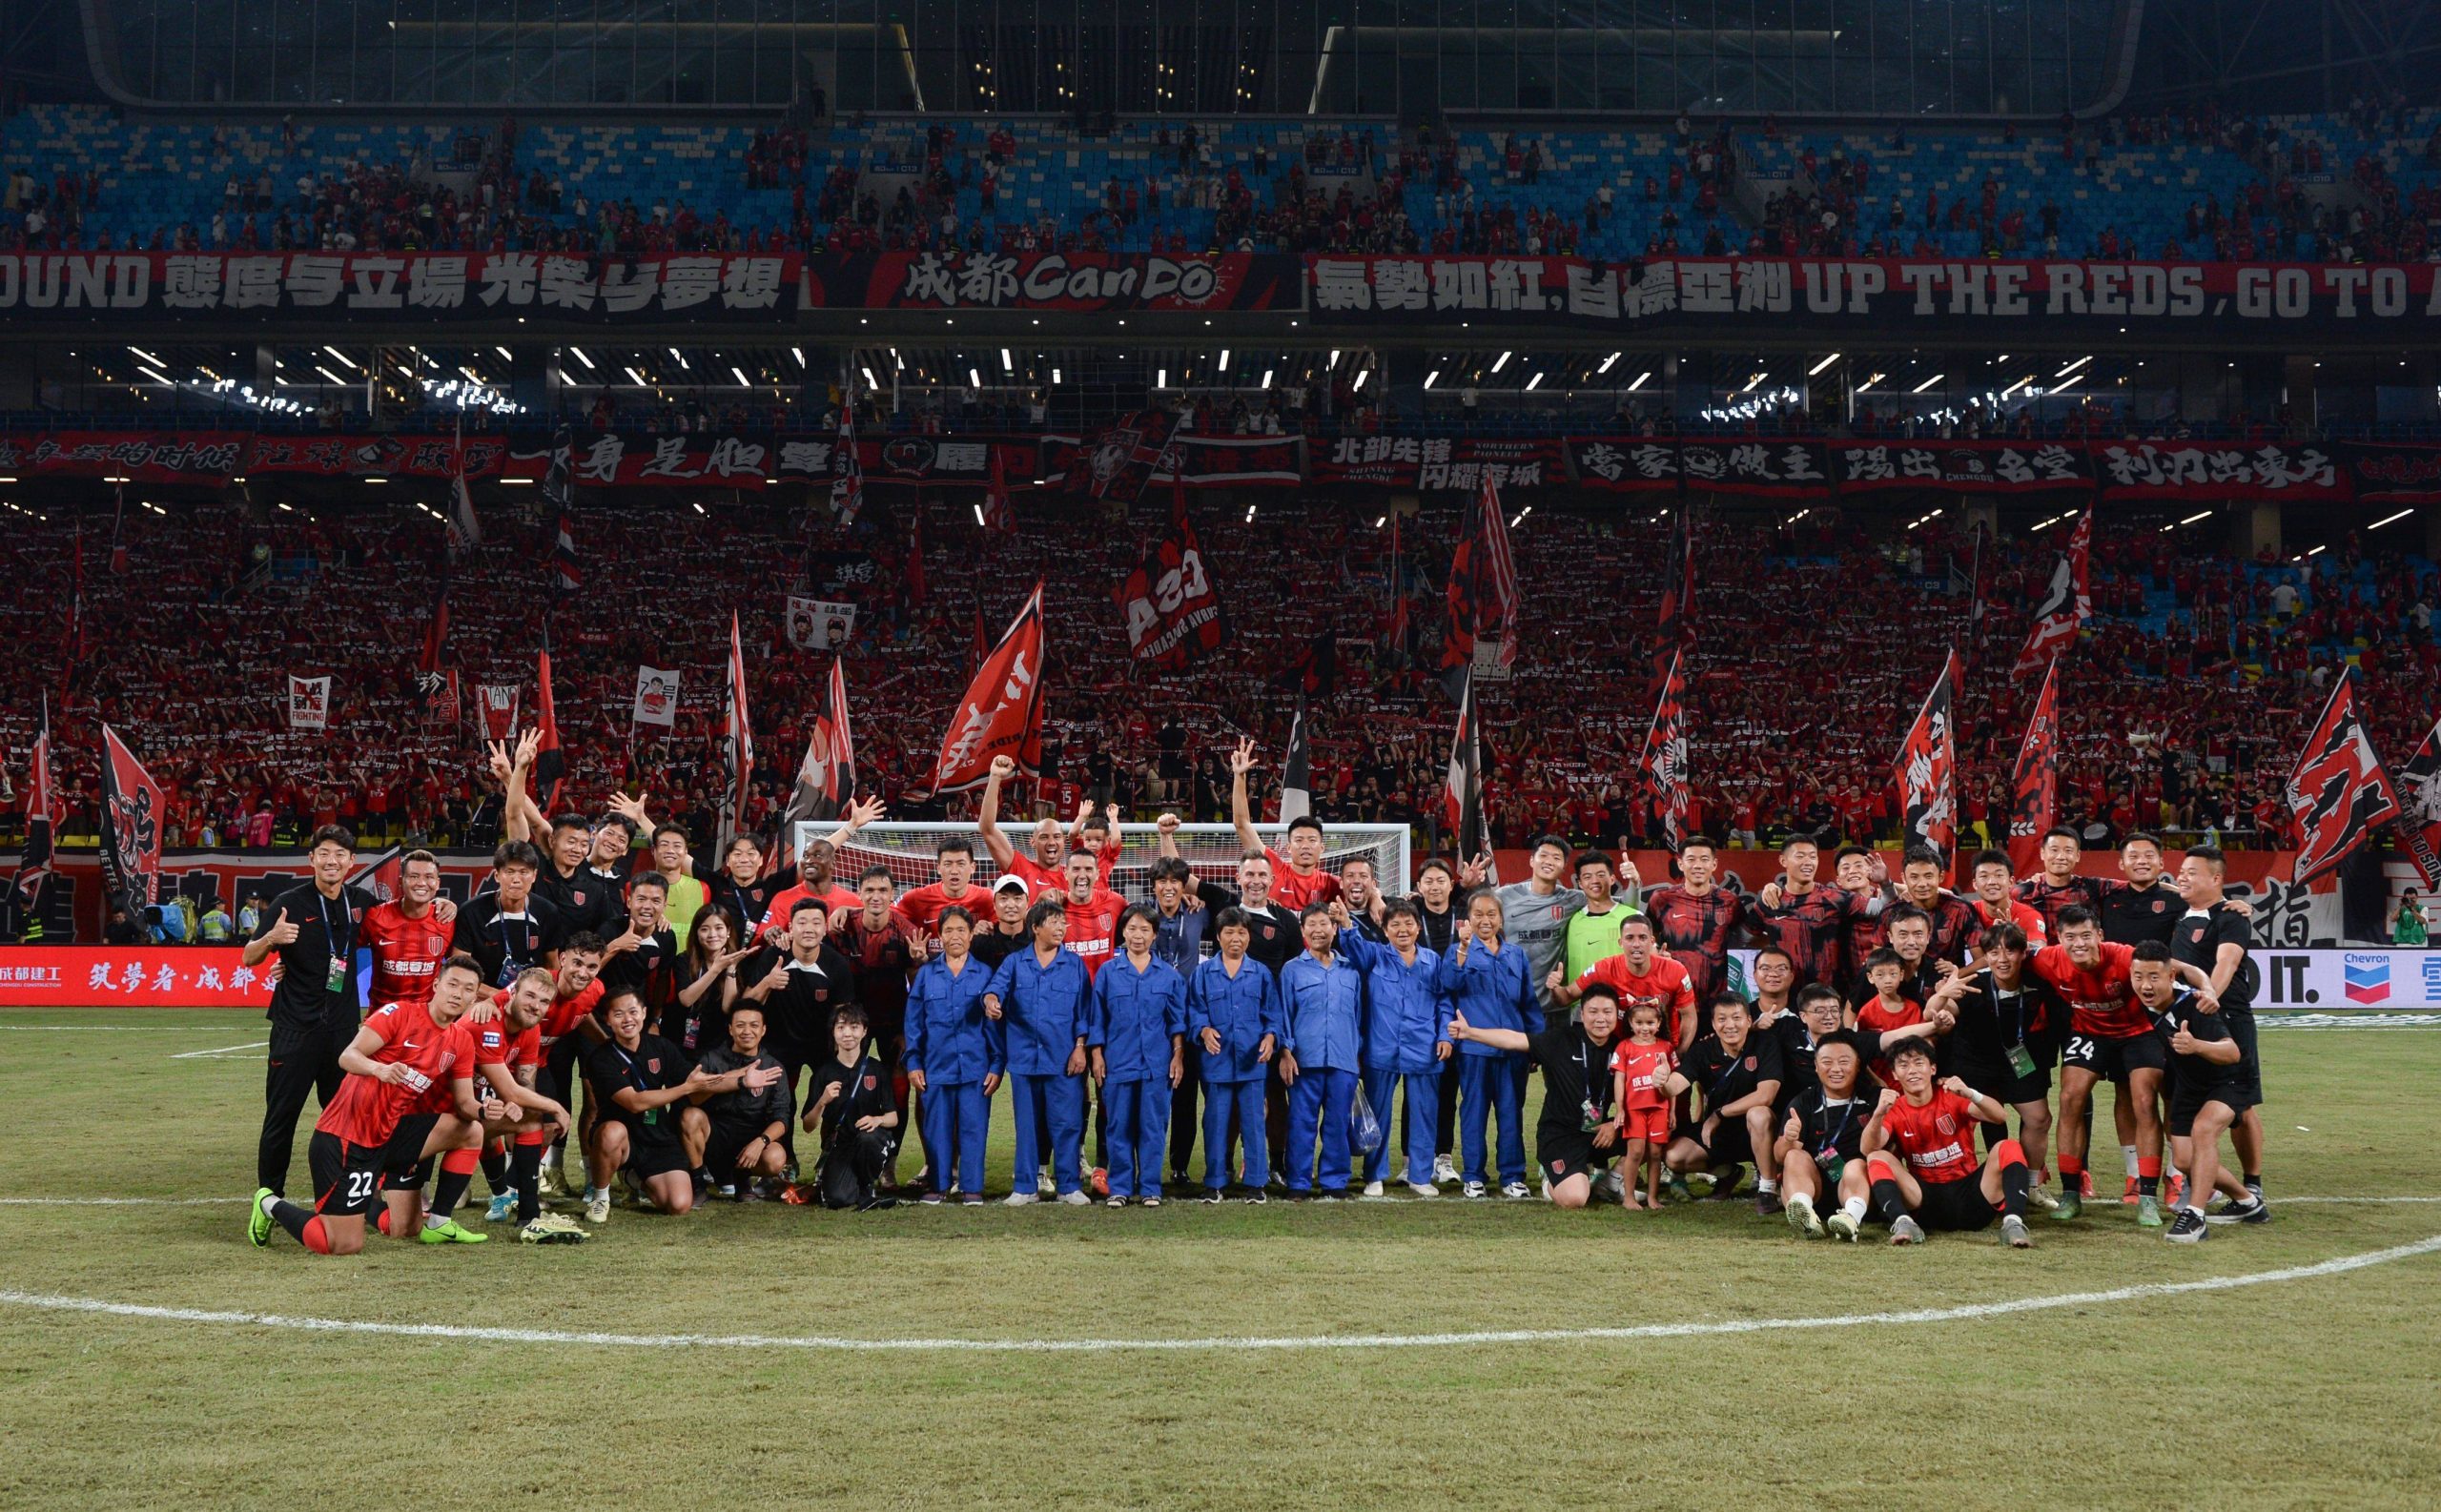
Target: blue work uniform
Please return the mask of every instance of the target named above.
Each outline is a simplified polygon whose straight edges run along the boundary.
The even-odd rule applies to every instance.
[[[1278,984],[1272,970],[1250,955],[1241,957],[1233,975],[1225,959],[1217,956],[1200,962],[1189,985],[1189,1032],[1200,1039],[1207,1029],[1217,1032],[1220,1047],[1204,1054],[1204,1186],[1215,1193],[1226,1186],[1231,1166],[1229,1147],[1233,1118],[1243,1152],[1245,1183],[1259,1192],[1269,1182],[1269,1166],[1264,1119],[1265,1063],[1257,1057],[1261,1040],[1268,1034],[1277,1042],[1285,1035]]]
[[[953,1189],[973,1197],[982,1193],[991,1099],[983,1083],[1006,1072],[1003,1026],[986,1016],[981,1002],[995,973],[971,954],[954,973],[944,957],[931,960],[918,970],[907,992],[904,1070],[926,1076],[919,1107],[931,1191],[944,1195]]]
[[[1284,964],[1279,975],[1288,1033],[1283,1046],[1296,1059],[1295,1080],[1289,1086],[1286,1185],[1292,1193],[1312,1191],[1318,1182],[1323,1192],[1344,1192],[1350,1176],[1350,1119],[1358,1078],[1363,1034],[1364,977],[1344,957],[1335,955],[1326,963],[1309,951]],[[1318,1133],[1321,1146],[1320,1172],[1316,1171],[1315,1149]]]
[[[1438,985],[1440,955],[1419,944],[1413,965],[1405,964],[1394,948],[1377,943],[1352,928],[1340,933],[1340,947],[1366,981],[1366,1007],[1362,1080],[1366,1098],[1386,1134],[1393,1092],[1405,1082],[1406,1180],[1415,1186],[1431,1184],[1439,1133],[1440,1084],[1447,1069],[1436,1047],[1451,1044],[1448,1005]],[[1364,1158],[1364,1177],[1368,1183],[1385,1179],[1390,1149],[1387,1138]]]
[[[1467,1040],[1458,1045],[1460,1137],[1463,1179],[1472,1185],[1485,1181],[1487,1114],[1496,1116],[1498,1175],[1504,1186],[1524,1183],[1526,1167],[1522,1107],[1528,1064],[1527,1055]],[[1465,947],[1463,962],[1456,944],[1441,961],[1436,978],[1452,1012],[1477,1028],[1503,1029],[1529,1034],[1541,1032],[1545,1021],[1534,992],[1528,951],[1520,945],[1505,944],[1493,951],[1479,939]]]
[[[1090,1010],[1088,974],[1081,957],[1063,949],[1055,952],[1049,967],[1041,964],[1032,944],[1008,956],[994,974],[988,991],[1000,1002],[1015,1128],[1015,1194],[1029,1195],[1039,1192],[1038,1169],[1048,1154],[1058,1195],[1079,1190],[1084,1095],[1081,1074],[1068,1073],[1067,1063],[1085,1036]]]
[[[1140,1198],[1160,1195],[1161,1161],[1168,1135],[1171,1089],[1168,1077],[1174,1051],[1186,1032],[1186,978],[1159,956],[1149,956],[1140,971],[1123,950],[1106,961],[1094,979],[1088,1047],[1101,1051],[1104,1066],[1102,1092],[1110,1142],[1109,1193],[1114,1197]]]

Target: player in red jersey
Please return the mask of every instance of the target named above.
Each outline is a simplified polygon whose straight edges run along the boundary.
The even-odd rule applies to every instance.
[[[1252,820],[1248,790],[1248,774],[1255,764],[1256,742],[1242,737],[1229,758],[1232,780],[1232,822],[1244,852],[1261,851],[1273,868],[1272,900],[1294,914],[1313,903],[1328,904],[1341,898],[1340,879],[1320,868],[1325,847],[1322,825],[1309,815],[1288,820],[1284,834],[1285,855],[1264,844]]]
[[[525,1242],[552,1242],[551,1234],[567,1226],[527,1233],[541,1214],[540,1157],[554,1138],[564,1138],[574,1118],[564,1104],[537,1090],[544,1057],[543,1026],[558,1005],[557,980],[551,971],[535,967],[522,973],[514,987],[491,994],[499,1017],[481,1027],[478,1064],[483,1078],[477,1089],[485,1098],[484,1137],[507,1142],[504,1167],[487,1170],[495,1191],[485,1220],[499,1223],[515,1216]],[[589,1002],[602,991],[597,980],[579,995]],[[507,1115],[511,1106],[521,1111],[513,1117]]]
[[[368,1017],[339,1056],[343,1083],[317,1122],[308,1155],[318,1199],[311,1209],[285,1200],[268,1187],[258,1188],[249,1212],[248,1237],[259,1249],[275,1226],[284,1229],[314,1254],[349,1255],[363,1249],[365,1216],[385,1175],[413,1170],[422,1158],[428,1140],[454,1141],[457,1132],[446,1119],[478,1126],[482,1114],[472,1088],[477,1042],[463,1017],[479,999],[482,969],[469,957],[459,955],[445,963],[424,1003],[386,1003]],[[438,1097],[446,1113],[419,1114],[428,1096]],[[422,1234],[419,1224],[395,1228],[402,1236]]]
[[[1695,1036],[1695,999],[1689,971],[1678,960],[1659,952],[1651,921],[1644,914],[1628,913],[1617,927],[1622,953],[1603,959],[1570,983],[1562,969],[1551,970],[1544,983],[1556,1004],[1564,1006],[1577,1002],[1589,989],[1598,984],[1611,988],[1630,1024],[1638,1006],[1650,1005],[1662,1014],[1665,1037],[1681,1055],[1691,1047]]]
[[[2159,1195],[2162,1138],[2159,1110],[2167,1054],[2163,1040],[2152,1032],[2151,1017],[2135,999],[2129,973],[2132,947],[2103,940],[2099,916],[2090,909],[2071,906],[2057,915],[2056,944],[2034,953],[2028,968],[2070,1004],[2070,1022],[2064,1048],[2057,1131],[2063,1196],[2052,1216],[2067,1220],[2082,1212],[2082,1182],[2089,1143],[2092,1091],[2096,1083],[2106,1078],[2118,1085],[2118,1099],[2131,1106],[2140,1187],[2139,1225],[2158,1228],[2164,1221]],[[2178,973],[2198,988],[2208,989],[2208,976],[2183,965]]]
[[[2015,1139],[2000,1139],[1984,1160],[1977,1160],[1975,1126],[1979,1121],[2004,1125],[2006,1108],[1954,1076],[1935,1084],[1935,1055],[1926,1041],[1910,1039],[1890,1054],[1898,1088],[1884,1090],[1860,1141],[1868,1173],[1870,1208],[1889,1225],[1892,1244],[1921,1244],[1927,1229],[1971,1232],[1989,1227],[1998,1214],[2005,1244],[2019,1250],[2032,1247],[2025,1218],[2030,1182],[2027,1162]],[[1854,1222],[1833,1230],[1854,1240]]]
[[[1979,850],[1972,863],[1973,894],[1968,900],[1976,909],[1979,922],[1976,936],[1979,940],[1982,930],[2003,924],[2013,925],[2023,932],[2032,949],[2039,949],[2049,943],[2048,921],[2036,908],[2011,894],[2013,871],[2007,852],[1995,848]]]
[[[1717,883],[1717,850],[1711,838],[1695,834],[1683,841],[1675,863],[1679,880],[1646,891],[1640,901],[1647,915],[1653,920],[1662,947],[1687,970],[1697,1001],[1708,1001],[1726,987],[1729,941],[1740,918],[1744,899]]]
[[[1815,837],[1798,832],[1785,841],[1781,853],[1782,873],[1747,903],[1745,921],[1767,939],[1789,952],[1800,986],[1816,981],[1836,982],[1845,926],[1857,913],[1878,916],[1886,900],[1877,892],[1867,898],[1815,882],[1820,851]]]
[[[978,808],[977,828],[997,872],[1018,876],[1027,883],[1034,902],[1066,890],[1064,861],[1091,813],[1089,807],[1079,811],[1075,833],[1062,831],[1056,819],[1047,816],[1037,821],[1028,835],[1031,854],[1019,855],[997,823],[1001,787],[1016,770],[1015,760],[1003,755],[993,759]],[[1116,850],[1109,852],[1115,863]]]
[[[571,937],[561,950],[553,973],[556,998],[539,1025],[540,1064],[536,1083],[538,1090],[564,1106],[573,1108],[572,1094],[579,1078],[575,1068],[587,1043],[601,1039],[604,1032],[595,1012],[605,991],[598,978],[606,945],[596,935],[585,933]],[[564,1169],[565,1131],[553,1141],[542,1195],[567,1190]],[[597,1115],[588,1099],[583,1125],[588,1127]]]
[[[437,859],[429,850],[408,852],[400,861],[399,898],[366,909],[359,926],[359,941],[372,952],[371,999],[378,1002],[421,1002],[428,999],[439,966],[449,955],[452,927],[442,921],[435,905],[441,880]]]
[[[967,909],[971,914],[986,912],[990,900],[985,892],[974,885],[974,858],[972,841],[954,836],[941,839],[936,847],[934,882],[907,891],[896,900],[896,909],[920,935],[934,935],[939,915],[944,909],[954,906]]]

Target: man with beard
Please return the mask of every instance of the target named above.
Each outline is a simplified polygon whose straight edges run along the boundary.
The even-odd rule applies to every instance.
[[[1859,913],[1879,916],[1885,901],[1877,894],[1867,898],[1815,882],[1819,860],[1819,845],[1814,836],[1797,832],[1785,841],[1781,852],[1782,872],[1747,904],[1744,921],[1764,938],[1787,950],[1795,968],[1797,982],[1836,981],[1848,921]]]
[[[1697,1002],[1708,1001],[1726,989],[1729,941],[1741,917],[1744,899],[1717,883],[1718,862],[1714,842],[1706,836],[1694,835],[1683,841],[1677,858],[1678,881],[1653,889],[1641,901],[1669,954],[1687,969]]]
[[[1610,989],[1621,1016],[1631,1015],[1637,1007],[1651,1005],[1660,1011],[1666,1036],[1681,1055],[1692,1045],[1696,1029],[1695,1000],[1687,970],[1677,960],[1657,951],[1651,919],[1632,911],[1620,920],[1617,930],[1620,951],[1600,961],[1572,982],[1556,967],[1543,983],[1553,1003],[1562,1007],[1573,1004],[1597,984]]]

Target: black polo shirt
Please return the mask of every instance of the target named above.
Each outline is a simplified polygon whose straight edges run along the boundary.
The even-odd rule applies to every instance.
[[[327,899],[310,882],[277,895],[264,909],[254,938],[263,938],[283,915],[298,928],[297,938],[275,951],[282,969],[265,1016],[277,1028],[294,1033],[330,1025],[352,1031],[361,1014],[353,959],[363,913],[376,901],[359,889],[343,888],[338,899]]]
[[[497,890],[480,894],[460,909],[453,930],[452,949],[474,955],[482,968],[484,983],[495,988],[513,988],[517,975],[529,967],[547,965],[544,957],[563,948],[568,932],[558,909],[542,896],[539,883],[522,911],[504,915]]]
[[[2108,889],[2101,896],[2097,909],[2105,941],[2132,945],[2150,940],[2167,944],[2186,906],[2177,890],[2158,879],[2152,886],[2140,889],[2128,885]]]

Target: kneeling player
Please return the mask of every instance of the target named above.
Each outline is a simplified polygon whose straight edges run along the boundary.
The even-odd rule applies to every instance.
[[[1753,1160],[1758,1173],[1756,1209],[1767,1216],[1782,1211],[1777,1193],[1772,1114],[1784,1074],[1777,1037],[1752,1033],[1752,1008],[1736,993],[1722,993],[1710,1006],[1713,1032],[1693,1043],[1682,1073],[1702,1094],[1703,1109],[1699,1124],[1677,1136],[1664,1158],[1672,1173],[1710,1170],[1713,1196],[1727,1198],[1733,1191],[1745,1161]]]
[[[1821,1040],[1814,1051],[1815,1084],[1792,1103],[1775,1148],[1779,1158],[1785,1212],[1790,1224],[1802,1237],[1820,1238],[1826,1231],[1854,1243],[1868,1209],[1869,1184],[1861,1142],[1873,1114],[1872,1099],[1859,1084],[1864,1065],[1856,1041],[1836,1032]],[[1816,1210],[1835,1193],[1840,1202],[1825,1222]]]
[[[2179,989],[2170,946],[2148,940],[2135,946],[2130,971],[2137,1001],[2154,1017],[2155,1032],[2164,1043],[2172,1073],[2168,1114],[2173,1160],[2188,1175],[2183,1203],[2164,1235],[2171,1242],[2197,1243],[2209,1236],[2205,1209],[2216,1187],[2243,1211],[2256,1200],[2245,1184],[2220,1163],[2219,1140],[2254,1102],[2243,1051],[2209,996]]]
[[[2000,1213],[2004,1242],[2015,1249],[2032,1247],[2024,1220],[2030,1175],[2021,1150],[2015,1140],[2001,1140],[1979,1166],[1974,1155],[1973,1122],[2003,1123],[2007,1108],[1953,1076],[1936,1086],[1934,1053],[1921,1040],[1898,1045],[1890,1057],[1898,1090],[1884,1090],[1862,1137],[1872,1210],[1890,1226],[1892,1244],[1920,1244],[1928,1228],[1970,1232],[1986,1228]]]
[[[556,1003],[555,976],[548,969],[531,968],[521,973],[514,988],[492,995],[500,1017],[479,1029],[479,1092],[484,1096],[483,1138],[488,1148],[504,1141],[508,1149],[505,1170],[496,1175],[497,1191],[485,1218],[497,1223],[515,1216],[525,1243],[560,1242],[584,1233],[559,1217],[542,1223],[540,1160],[549,1142],[564,1134],[572,1119],[568,1108],[537,1089],[543,1062],[542,1031]]]
[[[658,1211],[679,1216],[690,1211],[696,1195],[693,1173],[700,1166],[709,1132],[708,1118],[694,1101],[745,1085],[758,1089],[779,1079],[778,1072],[754,1068],[716,1077],[702,1071],[669,1041],[644,1032],[646,1007],[637,994],[626,991],[607,997],[604,1012],[611,1038],[584,1053],[587,1084],[604,1094],[603,1119],[589,1134],[595,1171],[626,1174]],[[587,1209],[591,1222],[606,1221],[607,1202]]]
[[[386,1004],[369,1016],[338,1058],[344,1081],[317,1122],[308,1153],[317,1196],[312,1209],[283,1200],[269,1187],[258,1188],[249,1214],[248,1238],[261,1248],[276,1224],[318,1255],[351,1255],[363,1249],[365,1217],[386,1175],[413,1171],[437,1133],[438,1116],[415,1114],[427,1094],[445,1088],[450,1114],[469,1127],[481,1121],[481,1110],[473,1090],[475,1038],[463,1016],[481,993],[481,968],[470,955],[453,955],[437,974],[427,1002]],[[400,1237],[421,1237],[421,1222],[397,1226]]]

